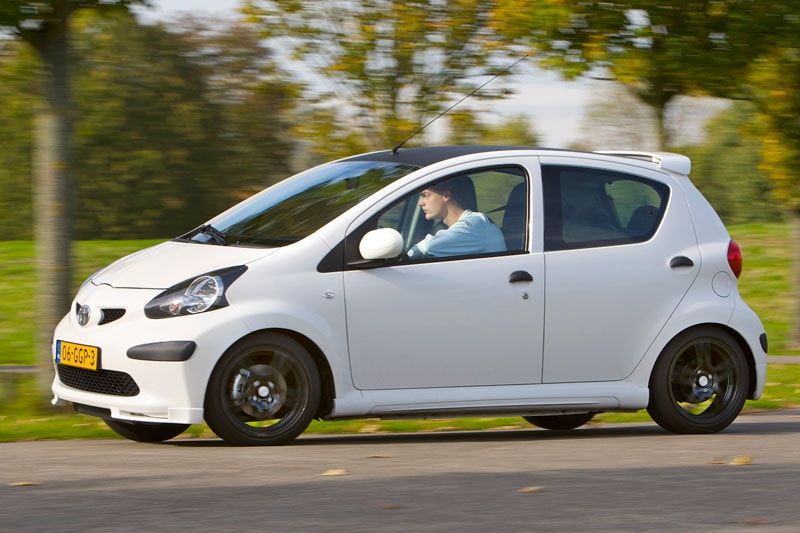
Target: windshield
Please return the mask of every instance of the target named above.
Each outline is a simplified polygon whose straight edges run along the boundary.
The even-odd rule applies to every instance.
[[[281,246],[293,243],[307,236],[378,190],[415,170],[416,166],[374,161],[341,161],[309,170],[283,182],[244,201],[213,220],[210,225],[201,226],[183,237],[198,242],[222,244],[250,244],[270,246]]]

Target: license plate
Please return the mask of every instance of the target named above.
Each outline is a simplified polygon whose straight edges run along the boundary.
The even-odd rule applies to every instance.
[[[90,346],[59,340],[56,345],[56,363],[80,368],[95,371],[100,368],[99,360],[100,356],[100,350],[98,347]]]

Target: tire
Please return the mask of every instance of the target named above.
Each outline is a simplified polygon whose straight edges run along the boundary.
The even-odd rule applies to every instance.
[[[161,442],[174,438],[184,432],[191,425],[187,424],[155,423],[151,423],[109,419],[104,419],[104,421],[111,429],[124,438],[135,441],[152,443]]]
[[[205,420],[215,434],[231,445],[281,445],[292,441],[306,429],[316,414],[320,401],[321,382],[318,371],[310,354],[300,343],[285,335],[274,333],[264,333],[247,338],[233,347],[221,358],[213,372],[207,389],[205,403]]]
[[[528,416],[523,417],[526,421],[540,428],[552,430],[571,430],[581,426],[587,423],[593,418],[595,413],[577,413],[579,414],[556,415]]]
[[[745,354],[736,340],[727,332],[711,327],[699,327],[682,333],[670,342],[659,357],[651,374],[649,403],[647,410],[655,422],[668,431],[685,434],[714,433],[722,430],[732,423],[741,411],[749,390],[749,374]]]

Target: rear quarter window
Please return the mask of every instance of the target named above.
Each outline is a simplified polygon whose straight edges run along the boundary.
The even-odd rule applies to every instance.
[[[661,222],[669,197],[669,187],[662,183],[634,175],[598,169],[567,166],[544,166],[542,170],[545,211],[545,250],[558,250],[619,245],[647,241],[653,236]]]

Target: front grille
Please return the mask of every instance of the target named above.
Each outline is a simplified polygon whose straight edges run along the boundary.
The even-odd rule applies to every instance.
[[[125,315],[126,309],[110,308],[108,309],[102,309],[102,319],[98,323],[98,325],[103,325],[117,320],[121,318]]]
[[[57,365],[59,378],[65,385],[75,389],[101,394],[131,397],[139,394],[140,389],[131,376],[123,372],[108,370],[102,370],[94,371],[62,365]]]

